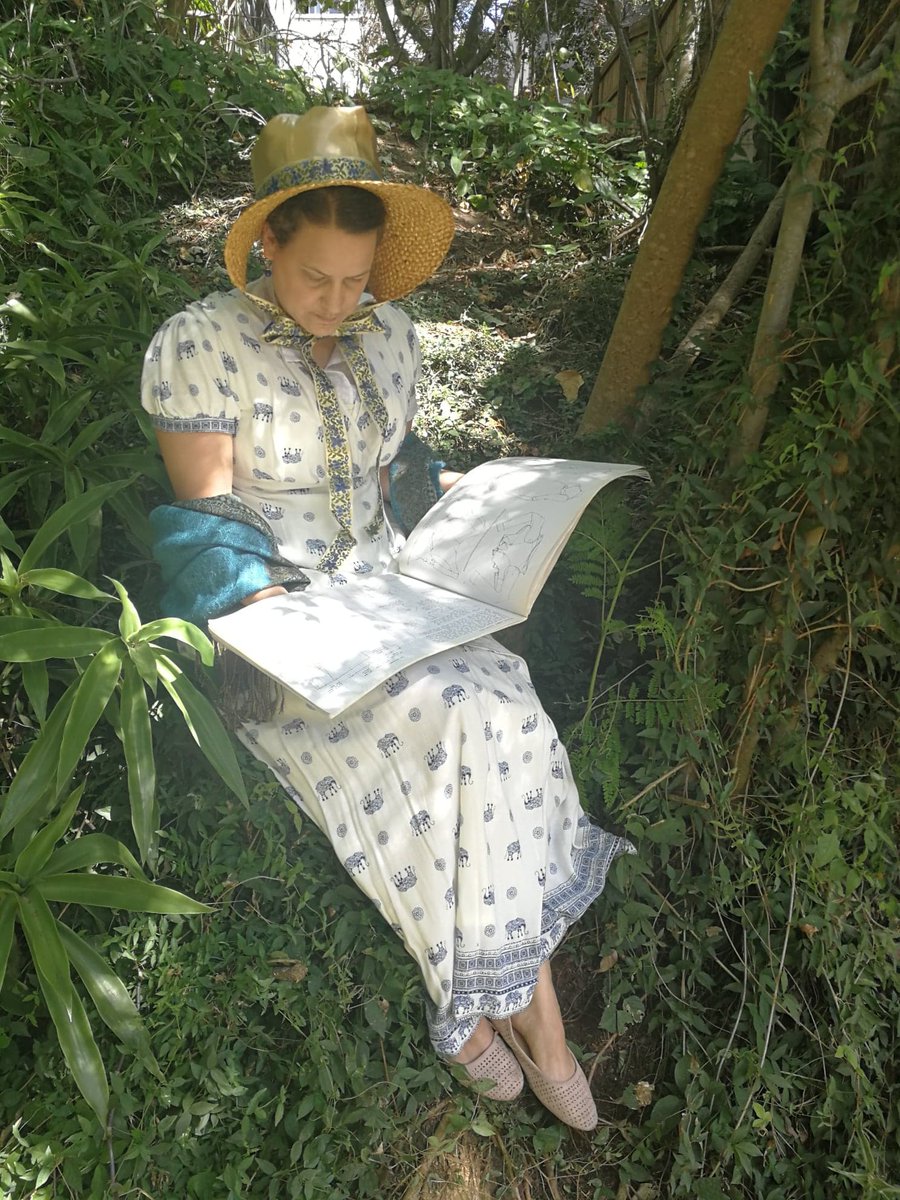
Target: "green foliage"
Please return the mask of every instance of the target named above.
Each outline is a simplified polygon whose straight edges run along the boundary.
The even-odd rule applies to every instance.
[[[591,123],[584,108],[517,99],[503,86],[445,71],[408,67],[383,73],[372,85],[372,100],[388,111],[400,129],[423,147],[430,163],[443,175],[452,177],[454,194],[478,210],[493,209],[526,215],[560,226],[592,228],[601,222],[607,225],[643,205],[645,181],[641,169],[613,157],[612,150],[625,143],[608,143],[601,127]]]
[[[0,990],[15,994],[15,983],[6,978],[11,954],[17,969],[16,925],[22,926],[33,970],[73,1077],[102,1125],[107,1121],[109,1098],[106,1073],[80,997],[72,987],[70,969],[74,965],[101,1017],[129,1048],[150,1059],[146,1035],[126,989],[91,946],[58,919],[49,903],[171,913],[196,913],[208,910],[177,892],[148,882],[134,857],[122,842],[96,833],[67,840],[85,784],[66,794],[91,748],[96,756],[96,723],[106,714],[125,756],[133,833],[142,859],[154,861],[159,816],[148,687],[155,697],[161,683],[183,714],[193,736],[229,787],[246,797],[232,746],[208,700],[191,684],[174,657],[155,640],[164,636],[182,641],[210,665],[213,647],[201,632],[185,622],[163,619],[143,625],[123,586],[113,581],[121,609],[117,634],[70,619],[82,616],[85,602],[105,603],[116,599],[70,571],[40,565],[58,538],[85,523],[122,482],[94,487],[58,508],[39,530],[17,564],[0,549],[0,659],[4,660],[3,682],[21,718],[39,724],[17,766],[0,811]],[[100,863],[123,867],[133,878],[96,872]],[[62,620],[62,605],[68,605],[70,621]]]
[[[0,648],[6,761],[12,778],[0,811],[0,972],[3,1005],[20,1009],[39,988],[74,1080],[102,1125],[108,1117],[108,1079],[81,996],[71,981],[73,966],[100,1017],[125,1045],[153,1064],[137,1012],[125,988],[90,944],[56,915],[55,905],[173,913],[204,913],[206,907],[150,882],[122,840],[83,829],[83,793],[100,763],[115,760],[129,799],[131,834],[142,861],[155,864],[159,814],[152,733],[164,707],[177,711],[229,790],[246,798],[233,746],[210,703],[185,672],[196,658],[210,666],[213,648],[205,636],[184,621],[142,621],[124,585],[97,586],[109,513],[144,558],[149,541],[142,488],[162,482],[160,467],[149,450],[134,408],[142,349],[160,318],[186,295],[182,280],[153,261],[163,237],[146,210],[167,187],[194,188],[209,171],[221,168],[238,106],[275,100],[266,74],[247,62],[216,70],[209,50],[175,45],[156,31],[153,7],[136,2],[115,13],[99,2],[63,14],[43,5],[0,26],[0,69],[4,77],[0,139],[5,171],[0,196],[0,252],[7,298],[0,310],[4,346],[0,457],[6,469],[0,489]],[[190,140],[183,136],[185,102],[197,107]],[[187,659],[160,643],[161,638],[185,645]]]
[[[747,400],[743,377],[757,315],[707,342],[699,369],[688,377],[661,374],[650,387],[658,417],[638,453],[659,481],[650,518],[663,534],[663,556],[652,538],[637,559],[659,576],[656,593],[622,628],[611,564],[621,563],[636,538],[611,528],[581,543],[572,569],[584,589],[602,602],[593,642],[618,648],[601,669],[602,686],[570,732],[570,746],[578,776],[639,847],[640,862],[598,952],[618,951],[616,1007],[600,1019],[613,1032],[636,996],[662,1049],[654,1103],[633,1139],[621,1177],[636,1188],[662,1171],[671,1197],[879,1198],[896,1195],[897,1112],[889,1101],[896,1048],[894,988],[897,918],[896,796],[898,660],[896,520],[900,501],[896,472],[896,348],[900,334],[897,231],[876,220],[892,203],[886,175],[876,159],[842,177],[838,150],[815,245],[807,257],[805,295],[793,315],[784,384],[773,407],[765,443],[749,465],[725,466],[736,414]]]

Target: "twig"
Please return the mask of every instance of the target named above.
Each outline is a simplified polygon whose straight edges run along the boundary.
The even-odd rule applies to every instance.
[[[747,957],[747,933],[745,925],[742,929],[743,952],[741,957],[744,968],[742,990],[738,1008],[727,1043],[720,1056],[715,1078],[718,1082],[727,1057],[734,1042],[746,1002],[748,986],[749,971]]]
[[[620,1035],[617,1033],[612,1033],[605,1043],[600,1049],[595,1056],[588,1075],[588,1081],[589,1087],[592,1082],[597,1067],[602,1059]]]
[[[634,796],[619,807],[619,813],[623,812],[637,803],[656,787],[665,782],[680,771],[686,769],[689,765],[688,760],[683,760],[654,780]]]

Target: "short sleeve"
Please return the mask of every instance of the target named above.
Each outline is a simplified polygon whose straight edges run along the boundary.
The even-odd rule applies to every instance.
[[[422,362],[420,345],[418,335],[412,322],[410,319],[407,334],[407,339],[412,359],[413,372],[409,392],[407,415],[407,424],[411,424],[417,411],[418,401],[418,386],[422,371]]]
[[[222,335],[222,325],[215,317],[215,307],[206,301],[191,306],[164,323],[153,337],[145,356],[141,384],[141,402],[158,430],[173,432],[220,432],[234,435],[237,429],[239,401],[234,389],[236,371],[233,356],[227,352]]]
[[[417,409],[417,387],[422,373],[422,362],[419,340],[413,322],[403,310],[393,305],[387,305],[382,311],[382,323],[386,326],[395,366],[400,368],[393,377],[394,386],[401,390],[406,423],[412,422]]]

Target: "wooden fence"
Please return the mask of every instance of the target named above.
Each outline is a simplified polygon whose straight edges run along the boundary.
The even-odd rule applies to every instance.
[[[650,123],[664,120],[672,93],[679,92],[692,78],[697,55],[708,53],[712,40],[709,35],[710,29],[718,25],[728,0],[665,0],[651,8],[648,14],[629,25],[625,31],[641,97]],[[597,68],[593,82],[592,109],[595,119],[608,126],[637,124],[637,114],[620,53],[618,49]]]

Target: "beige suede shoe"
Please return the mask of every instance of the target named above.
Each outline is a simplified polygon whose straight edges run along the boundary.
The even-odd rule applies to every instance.
[[[501,1101],[512,1101],[521,1093],[524,1086],[523,1072],[519,1064],[502,1039],[499,1033],[495,1032],[492,1040],[487,1049],[470,1062],[460,1064],[474,1081],[491,1080],[495,1086],[479,1094],[491,1099]]]
[[[551,1080],[542,1072],[528,1055],[515,1033],[510,1020],[497,1021],[496,1027],[514,1054],[533,1092],[544,1107],[572,1128],[583,1131],[593,1130],[597,1126],[599,1119],[595,1103],[582,1068],[572,1055],[573,1069],[572,1075],[564,1081]]]

